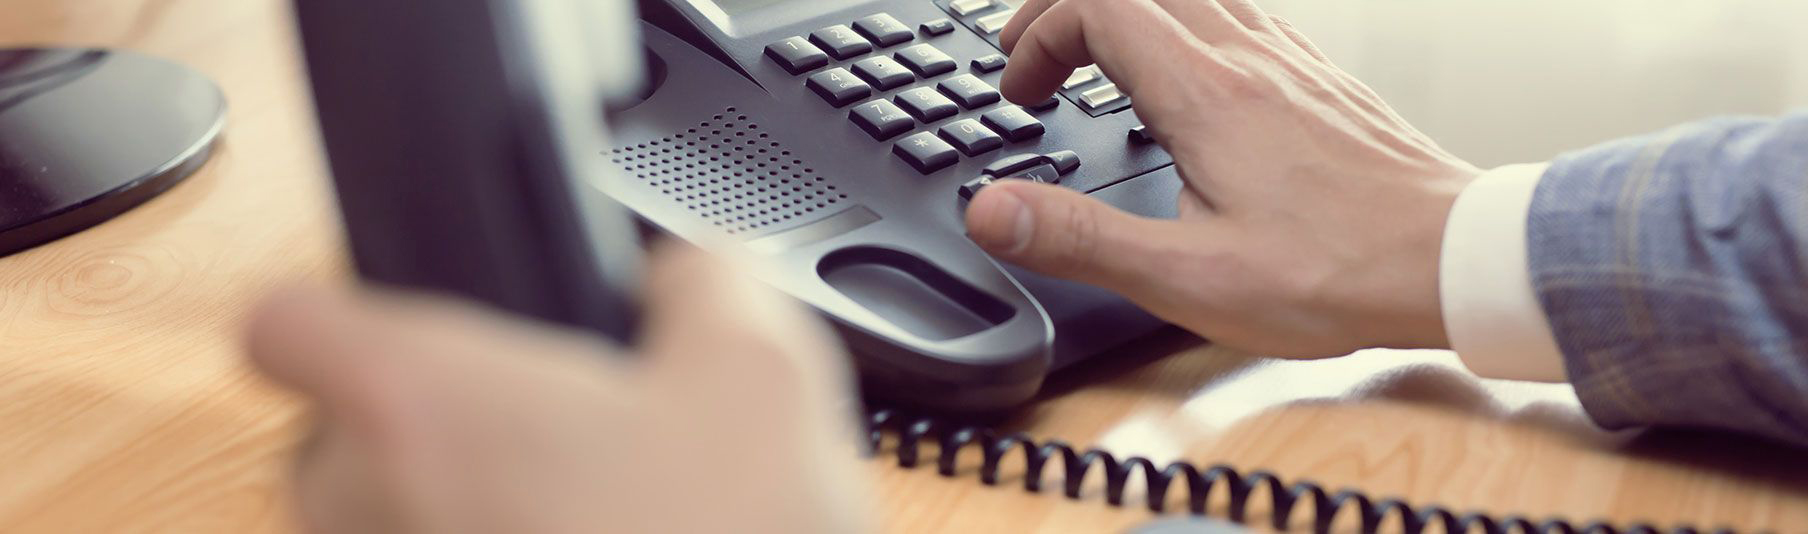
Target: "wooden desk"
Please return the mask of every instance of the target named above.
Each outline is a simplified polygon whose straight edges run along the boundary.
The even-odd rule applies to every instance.
[[[182,60],[221,81],[233,108],[224,148],[199,175],[139,210],[83,234],[0,262],[0,504],[0,532],[285,532],[289,518],[283,483],[287,452],[298,433],[299,405],[252,377],[239,360],[238,331],[248,306],[263,291],[297,278],[343,279],[346,274],[284,0],[0,0],[0,44],[51,43],[119,46]],[[1479,383],[1456,370],[1447,354],[1381,351],[1325,362],[1261,362],[1218,351],[1154,340],[1052,385],[1050,397],[1007,426],[1076,443],[1101,442],[1123,452],[1275,470],[1288,476],[1456,507],[1580,518],[1642,519],[1800,531],[1808,524],[1808,467],[1800,452],[1726,436],[1609,434],[1591,428],[1564,387]],[[944,480],[926,468],[905,472],[874,461],[891,531],[1116,532],[1149,518],[1140,509],[1104,507],[1095,483],[1084,502],[978,485],[972,477]]]

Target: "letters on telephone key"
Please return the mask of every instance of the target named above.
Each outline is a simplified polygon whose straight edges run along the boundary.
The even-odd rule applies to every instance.
[[[996,103],[1001,100],[1001,95],[991,86],[982,80],[970,74],[965,74],[942,81],[938,86],[942,92],[968,110],[976,109]]]
[[[915,79],[911,71],[891,58],[884,56],[874,56],[856,62],[853,71],[881,91],[887,91],[911,84]]]
[[[849,117],[859,127],[878,141],[885,141],[909,131],[915,124],[902,109],[889,101],[881,99],[864,103],[856,107]]]
[[[918,76],[926,79],[955,71],[958,67],[954,59],[935,47],[927,44],[918,44],[903,49],[897,52],[894,57],[909,68],[916,72]]]
[[[815,31],[811,35],[811,41],[825,50],[837,60],[844,60],[871,52],[873,48],[872,44],[858,35],[848,25],[835,25]]]
[[[959,107],[951,100],[929,87],[919,87],[899,93],[895,98],[896,103],[919,121],[926,123],[932,123],[955,116],[959,113]]]
[[[807,87],[835,107],[842,107],[872,95],[872,90],[869,85],[844,68],[836,67],[818,73],[809,77],[806,83]]]
[[[855,22],[854,29],[883,48],[908,42],[915,39],[915,34],[900,21],[888,14],[881,13],[864,18]]]

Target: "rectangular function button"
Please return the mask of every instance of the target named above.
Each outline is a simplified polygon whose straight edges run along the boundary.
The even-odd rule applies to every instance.
[[[854,23],[854,29],[883,48],[904,43],[915,39],[915,34],[905,25],[894,17],[888,14],[881,13],[860,19]]]
[[[909,131],[915,125],[910,117],[901,109],[889,101],[881,99],[859,104],[850,115],[850,120],[878,141],[885,141]]]
[[[984,114],[981,119],[986,126],[1002,135],[1011,142],[1022,142],[1042,136],[1045,132],[1045,126],[1038,120],[1031,116],[1018,106],[1004,106]]]
[[[1120,89],[1114,84],[1110,84],[1087,91],[1082,94],[1082,103],[1090,108],[1097,109],[1121,100],[1124,96]]]
[[[1012,10],[991,14],[980,18],[976,21],[976,25],[980,31],[986,34],[995,34],[1001,31],[1016,14],[1016,10]]]
[[[821,49],[800,37],[791,37],[766,47],[766,54],[792,75],[798,75],[827,65],[829,58]]]
[[[818,73],[809,77],[806,84],[808,88],[836,107],[842,107],[872,95],[871,87],[844,68],[836,67]]]
[[[923,78],[930,78],[951,72],[958,68],[954,59],[935,47],[927,44],[919,44],[902,49],[895,54],[895,58]]]
[[[947,34],[953,32],[955,28],[955,24],[952,20],[945,18],[930,21],[923,24],[919,28],[922,33],[931,36],[938,36]]]
[[[893,153],[923,174],[929,174],[946,168],[958,162],[958,155],[955,148],[929,132],[920,132],[905,138],[894,145]]]
[[[891,58],[884,56],[874,56],[855,63],[853,67],[853,72],[876,87],[879,91],[887,91],[913,83],[915,78],[910,70]]]
[[[951,100],[929,87],[918,87],[898,94],[895,98],[896,103],[919,121],[926,123],[933,123],[954,116],[960,112],[958,106]]]
[[[1131,143],[1139,145],[1143,145],[1152,144],[1156,142],[1151,132],[1143,125],[1139,125],[1128,131],[1128,137]]]
[[[941,136],[955,146],[964,154],[970,157],[979,155],[1002,147],[1004,143],[1002,138],[973,119],[963,119],[944,126],[940,129]]]
[[[858,35],[846,25],[835,25],[815,31],[811,35],[811,41],[825,50],[836,59],[843,60],[865,54],[873,50],[872,44]]]
[[[1002,158],[986,166],[982,171],[983,175],[1003,178],[1040,165],[1049,164],[1050,160],[1045,156],[1037,154],[1023,154]]]
[[[970,74],[964,74],[943,81],[938,86],[941,91],[967,109],[976,109],[996,103],[1001,100],[1000,94],[991,86],[982,80]]]
[[[991,73],[1003,69],[1007,66],[1008,58],[1001,54],[993,54],[974,59],[971,63],[971,67],[973,71],[983,73]]]
[[[993,6],[995,0],[955,0],[949,4],[950,9],[960,16],[966,16],[989,8]]]
[[[1098,68],[1093,66],[1089,66],[1077,70],[1064,81],[1062,85],[1062,90],[1070,90],[1093,82],[1097,80],[1101,77]]]

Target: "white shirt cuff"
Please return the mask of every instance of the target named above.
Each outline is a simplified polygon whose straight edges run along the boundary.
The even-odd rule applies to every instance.
[[[1483,378],[1555,382],[1565,381],[1562,355],[1532,285],[1528,260],[1527,221],[1534,193],[1549,164],[1528,164],[1502,167],[1485,173],[1460,193],[1447,222],[1440,264],[1440,295],[1449,341],[1467,368]]]

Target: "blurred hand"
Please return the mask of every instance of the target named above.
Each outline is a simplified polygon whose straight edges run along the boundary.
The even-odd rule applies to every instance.
[[[467,305],[417,296],[296,292],[273,300],[256,319],[250,339],[251,356],[265,374],[316,402],[319,429],[299,454],[296,487],[303,516],[311,532],[345,533],[860,532],[866,503],[856,476],[855,437],[844,410],[852,408],[843,362],[825,328],[794,304],[687,251],[663,253],[650,271],[646,335],[638,354],[628,354],[587,335],[527,323]]]
[[[1371,346],[1447,347],[1438,294],[1438,262],[1445,219],[1460,190],[1481,171],[1444,151],[1394,113],[1373,91],[1337,68],[1292,26],[1257,9],[1250,0],[1028,0],[1001,34],[1011,58],[1001,90],[1018,104],[1045,100],[1075,68],[1096,63],[1135,100],[1135,111],[1174,158],[1184,181],[1177,221],[1139,218],[1062,187],[1012,181],[987,188],[970,203],[966,222],[975,241],[1003,260],[1115,290],[1162,317],[1224,345],[1276,356],[1306,357],[1340,355]]]

